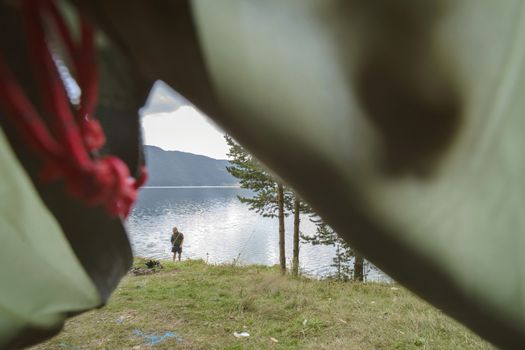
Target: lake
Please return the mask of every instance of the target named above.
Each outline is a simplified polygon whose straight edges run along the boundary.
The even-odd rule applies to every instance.
[[[248,209],[247,205],[240,203],[237,196],[251,196],[250,190],[233,187],[217,187],[147,187],[140,190],[138,199],[126,223],[135,256],[159,259],[168,259],[172,257],[170,239],[172,227],[176,226],[185,236],[182,259],[202,259],[210,263],[232,263],[234,260],[241,264],[256,264],[271,265],[278,264],[278,219],[264,218]],[[326,276],[334,272],[334,268],[330,266],[336,249],[331,246],[314,246],[302,243],[300,249],[300,266],[302,273],[314,277]],[[293,216],[285,219],[286,237],[286,254],[288,267],[292,256],[292,240]],[[309,235],[315,233],[315,225],[309,221],[308,216],[301,216],[301,233]],[[384,280],[385,276],[373,268],[369,268],[367,280]]]

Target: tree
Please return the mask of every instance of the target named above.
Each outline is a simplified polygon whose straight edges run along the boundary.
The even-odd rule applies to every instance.
[[[229,148],[228,158],[232,165],[227,167],[227,171],[232,175],[238,179],[241,187],[252,190],[255,194],[253,197],[238,197],[241,202],[248,204],[250,210],[254,210],[264,217],[278,217],[279,221],[279,257],[281,272],[282,274],[286,274],[285,238],[285,232],[284,219],[287,214],[285,208],[290,199],[282,184],[277,181],[263,168],[261,164],[228,135],[224,135]]]
[[[248,204],[249,209],[255,211],[264,217],[279,218],[279,260],[282,275],[286,273],[285,230],[284,218],[292,212],[294,217],[293,228],[293,250],[291,272],[293,276],[299,276],[299,264],[300,242],[301,237],[300,228],[300,213],[307,213],[315,216],[318,224],[317,232],[315,238],[305,237],[307,241],[313,244],[332,244],[336,246],[336,257],[334,257],[334,265],[338,270],[338,278],[348,275],[350,270],[345,270],[349,260],[353,258],[353,252],[344,241],[338,238],[336,234],[315,215],[310,207],[300,199],[298,195],[291,189],[286,187],[272,176],[260,163],[229,135],[224,135],[229,148],[228,156],[231,166],[227,166],[227,171],[238,179],[241,187],[252,190],[256,195],[249,197],[237,196],[242,203]]]
[[[284,210],[284,188],[282,184],[278,183],[277,185],[278,191],[277,202],[278,200],[278,208],[279,230],[279,252],[281,272],[282,274],[286,274],[286,264],[285,241],[285,226],[284,219],[285,215]]]
[[[293,213],[294,211],[294,218],[293,241],[293,247],[292,270],[292,275],[296,277],[299,275],[299,264],[300,232],[299,228],[300,224],[300,201],[297,196],[295,196]]]
[[[354,249],[354,280],[362,282],[363,280],[364,282],[364,257],[356,251]]]
[[[352,279],[356,281],[364,281],[364,260],[363,256],[351,248],[349,244],[338,236],[336,232],[317,215],[313,214],[310,220],[316,224],[316,232],[314,236],[302,236],[302,239],[314,245],[333,245],[336,249],[336,253],[334,257],[332,266],[336,268],[336,273],[335,277],[338,279],[345,280]]]
[[[294,215],[293,230],[293,248],[292,265],[291,272],[293,276],[297,277],[299,274],[299,264],[300,242],[301,237],[300,226],[300,214],[313,214],[311,207],[301,200],[297,193],[289,189],[289,196],[292,200],[288,201],[288,210]]]
[[[239,180],[240,186],[253,191],[255,196],[249,197],[237,196],[242,203],[248,204],[249,209],[255,211],[264,217],[279,218],[279,261],[282,275],[286,273],[285,232],[284,218],[291,212],[294,216],[293,239],[293,251],[291,272],[293,276],[299,276],[299,260],[300,238],[312,244],[334,245],[337,253],[333,259],[333,265],[336,269],[336,278],[341,279],[352,279],[363,282],[364,276],[364,258],[356,252],[327,225],[306,203],[302,202],[296,193],[278,181],[252,156],[240,145],[229,136],[224,135],[229,148],[228,155],[231,165],[226,168],[228,172]],[[315,236],[302,236],[300,232],[300,213],[307,213],[311,215],[311,219],[317,226]]]

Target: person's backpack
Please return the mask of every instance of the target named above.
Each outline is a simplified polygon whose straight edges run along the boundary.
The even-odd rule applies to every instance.
[[[181,245],[183,238],[183,234],[180,232],[179,231],[175,237],[173,233],[172,235],[171,240],[172,245]]]

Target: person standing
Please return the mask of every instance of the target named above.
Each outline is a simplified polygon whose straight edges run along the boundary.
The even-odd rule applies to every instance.
[[[178,230],[177,227],[173,227],[171,238],[172,249],[173,255],[173,260],[175,263],[177,254],[178,252],[178,259],[180,262],[181,258],[182,248],[184,237],[183,233]]]

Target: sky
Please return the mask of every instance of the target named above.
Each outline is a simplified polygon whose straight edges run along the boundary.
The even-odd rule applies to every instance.
[[[144,108],[141,110],[144,139],[144,144],[157,146],[165,150],[175,150],[208,156],[217,159],[227,159],[228,148],[223,136],[224,132],[219,128],[207,117],[192,106],[183,98],[165,84],[159,81],[155,85]]]

